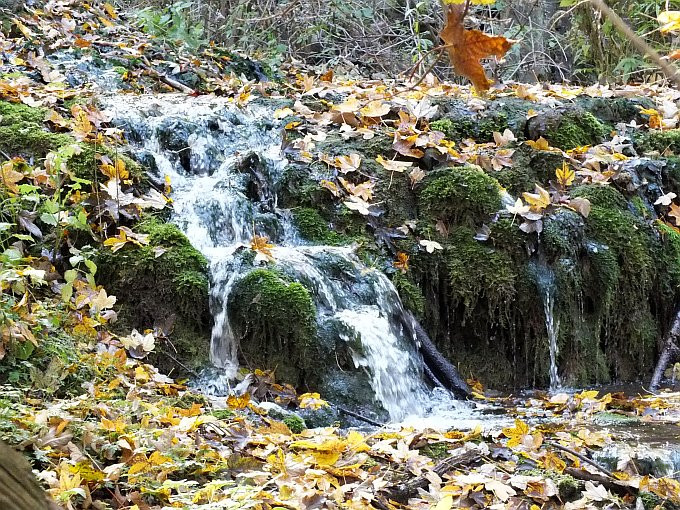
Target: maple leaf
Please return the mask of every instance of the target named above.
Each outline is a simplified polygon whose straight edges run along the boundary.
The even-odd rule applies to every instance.
[[[680,30],[680,11],[665,11],[658,14],[657,20],[661,26],[659,30],[663,33]]]
[[[531,147],[536,150],[551,151],[555,151],[555,148],[551,147],[548,141],[544,137],[539,137],[539,139],[535,141],[531,140],[527,140],[526,143]]]
[[[434,253],[435,250],[443,250],[443,248],[441,244],[435,241],[427,240],[421,240],[419,244],[425,248],[428,253]]]
[[[313,410],[317,410],[323,407],[327,407],[330,405],[326,401],[321,398],[319,393],[306,393],[299,396],[299,407],[304,409],[308,408]]]
[[[355,153],[350,154],[336,157],[333,163],[336,168],[342,173],[347,173],[352,172],[358,170],[361,164],[362,159],[360,155]]]
[[[558,184],[563,188],[570,186],[573,182],[575,177],[575,173],[564,160],[562,168],[558,168],[555,173],[557,178]]]
[[[409,255],[403,252],[399,252],[395,261],[393,261],[393,266],[398,269],[403,273],[407,272],[409,268]]]
[[[675,193],[671,192],[668,193],[663,195],[658,198],[654,203],[654,205],[660,205],[667,206],[671,205],[672,201],[678,196]]]
[[[24,174],[15,170],[15,166],[13,161],[8,161],[3,164],[0,168],[0,182],[12,192],[16,194],[19,190],[17,183],[21,181],[25,177]]]
[[[551,201],[550,193],[543,188],[537,184],[535,186],[535,193],[530,193],[526,192],[522,194],[526,202],[531,208],[532,212],[541,212],[550,205]]]
[[[492,83],[487,77],[483,68],[480,63],[480,59],[492,56],[503,57],[514,42],[500,36],[490,36],[478,30],[465,30],[464,25],[465,6],[453,4],[446,7],[446,23],[439,36],[444,42],[451,62],[456,72],[468,78],[478,91],[485,91],[489,89]]]
[[[376,163],[377,162],[387,170],[393,172],[404,172],[408,168],[414,164],[411,162],[405,162],[401,161],[389,160],[384,159],[380,154],[376,159]]]
[[[274,248],[274,245],[270,243],[268,237],[262,236],[254,235],[251,241],[251,249],[257,253],[256,260],[266,260],[271,262],[275,260],[274,259],[271,249]]]

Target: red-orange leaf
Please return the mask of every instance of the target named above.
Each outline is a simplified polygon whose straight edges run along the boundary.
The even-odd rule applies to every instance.
[[[483,68],[480,63],[480,59],[492,56],[503,57],[512,45],[513,42],[501,36],[490,36],[478,30],[465,30],[464,23],[465,5],[446,5],[446,24],[439,36],[444,42],[452,64],[457,73],[468,78],[478,91],[485,91],[489,89],[492,83],[487,77]]]

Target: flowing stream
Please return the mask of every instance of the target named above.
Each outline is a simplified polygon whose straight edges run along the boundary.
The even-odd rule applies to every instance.
[[[351,352],[356,367],[367,371],[376,398],[394,422],[419,413],[428,392],[422,378],[422,361],[415,345],[415,333],[407,318],[396,290],[385,275],[362,264],[349,247],[310,246],[299,239],[288,212],[278,208],[275,186],[287,163],[281,152],[281,129],[271,122],[271,109],[252,105],[241,111],[224,100],[212,97],[193,98],[166,94],[162,97],[146,96],[116,96],[104,100],[107,111],[124,130],[140,158],[152,168],[152,177],[160,186],[169,177],[173,190],[174,211],[173,220],[210,262],[211,282],[211,309],[214,319],[211,346],[211,360],[228,379],[237,375],[239,339],[235,338],[228,311],[230,295],[235,284],[251,267],[241,268],[236,252],[249,244],[254,234],[266,235],[276,247],[272,250],[277,268],[307,287],[315,298],[320,326],[334,323],[335,328],[319,328],[337,331],[340,338],[350,343],[358,340],[362,347]]]

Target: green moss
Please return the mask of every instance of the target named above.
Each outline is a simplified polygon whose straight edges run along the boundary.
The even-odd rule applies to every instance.
[[[680,234],[675,230],[669,226],[661,222],[656,222],[656,229],[660,232],[662,247],[660,257],[661,265],[670,277],[664,280],[668,287],[664,293],[672,298],[680,289]]]
[[[472,312],[478,300],[485,298],[488,302],[488,312],[492,318],[495,311],[501,310],[506,312],[515,296],[515,283],[517,276],[515,265],[511,257],[506,253],[490,247],[474,239],[474,230],[462,227],[450,233],[449,242],[445,249],[446,266],[448,271],[449,285],[454,302],[464,304],[468,314]]]
[[[46,114],[46,110],[41,108],[32,108],[25,105],[0,101],[0,150],[10,156],[44,157],[47,153],[62,146],[74,143],[74,139],[67,135],[50,132],[44,126],[43,120]]]
[[[566,150],[585,145],[594,145],[600,143],[607,133],[606,129],[600,121],[589,112],[568,112],[563,115],[557,125],[545,133],[545,138],[554,146]]]
[[[273,369],[278,367],[277,374],[282,380],[296,384],[301,384],[304,370],[314,362],[313,345],[316,332],[316,309],[310,294],[304,286],[296,282],[290,282],[278,272],[266,269],[257,269],[249,273],[236,283],[229,304],[229,314],[236,337],[240,339],[241,349],[246,362],[253,368],[262,368]]]
[[[431,217],[456,223],[466,218],[474,223],[500,210],[501,206],[501,187],[496,180],[477,167],[466,166],[464,167],[455,167],[440,171],[432,172],[431,176],[426,182],[419,194],[419,206]]]
[[[292,433],[298,434],[307,428],[305,421],[300,417],[294,414],[289,414],[283,419],[283,423],[288,426]]]
[[[308,208],[300,208],[292,211],[294,223],[300,234],[306,240],[320,244],[335,246],[346,244],[350,242],[349,238],[330,229],[328,223],[316,209]]]
[[[465,118],[455,119],[445,118],[432,122],[430,125],[430,130],[443,132],[447,140],[459,141],[474,136],[474,128],[475,124],[472,118]]]
[[[101,145],[97,145],[87,142],[79,143],[81,151],[77,154],[73,155],[68,161],[68,167],[75,177],[91,181],[95,181],[96,174],[100,179],[105,179],[105,175],[97,175],[98,169],[100,165],[99,157],[105,156],[114,162],[118,159],[122,160],[131,177],[137,181],[143,180],[145,173],[142,166],[124,154],[111,147]]]
[[[493,133],[496,132],[503,133],[508,127],[508,117],[506,113],[502,112],[496,112],[495,114],[481,118],[477,124],[476,137],[475,139],[480,142],[489,142],[493,141]]]
[[[450,449],[450,444],[446,443],[431,443],[420,449],[420,453],[434,460],[438,460],[446,458],[448,456]]]
[[[398,272],[393,275],[392,280],[393,283],[398,292],[404,306],[414,314],[418,318],[422,318],[424,314],[425,304],[425,299],[421,291],[410,279],[407,275]]]
[[[667,130],[653,130],[646,133],[642,134],[635,139],[635,147],[640,153],[657,152],[664,154],[671,152],[674,154],[680,154],[680,129],[669,129]]]
[[[192,246],[184,234],[174,225],[166,223],[152,217],[135,226],[136,232],[149,234],[149,245],[142,247],[127,246],[115,253],[107,249],[102,250],[97,257],[98,281],[118,298],[120,327],[142,330],[170,322],[173,330],[170,340],[175,350],[169,349],[173,356],[192,369],[198,368],[207,361],[210,325],[208,296],[209,284],[206,258]],[[158,360],[164,367],[172,366],[172,358]]]
[[[216,409],[212,411],[211,410],[210,414],[215,417],[219,420],[226,420],[231,418],[234,416],[234,412],[228,409]]]
[[[609,185],[602,185],[591,184],[574,187],[569,194],[574,198],[578,197],[588,199],[593,206],[598,206],[606,208],[619,209],[625,209],[627,206],[626,198],[618,191],[613,187]]]
[[[575,257],[583,244],[584,224],[583,218],[576,212],[566,209],[560,209],[554,214],[544,219],[544,228],[541,234],[540,239],[549,258],[552,259],[562,256],[568,256]]]

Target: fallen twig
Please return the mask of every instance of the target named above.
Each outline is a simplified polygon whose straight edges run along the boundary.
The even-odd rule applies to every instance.
[[[546,443],[555,448],[565,452],[572,455],[576,457],[582,461],[596,468],[600,471],[605,474],[612,479],[616,479],[612,472],[608,470],[595,461],[589,458],[582,454],[570,449],[563,446],[555,442],[547,441]]]
[[[404,504],[412,497],[417,494],[418,490],[427,486],[429,480],[424,476],[420,476],[416,478],[399,484],[387,487],[380,492],[385,499],[392,500]],[[480,452],[475,449],[468,449],[448,457],[437,464],[431,471],[441,477],[447,472],[455,468],[472,464],[481,458]],[[388,507],[385,502],[380,500],[380,505],[373,504],[377,508],[384,508]]]
[[[372,425],[379,427],[384,427],[385,424],[374,420],[347,409],[343,407],[338,407],[338,410],[342,413],[353,417]]]

